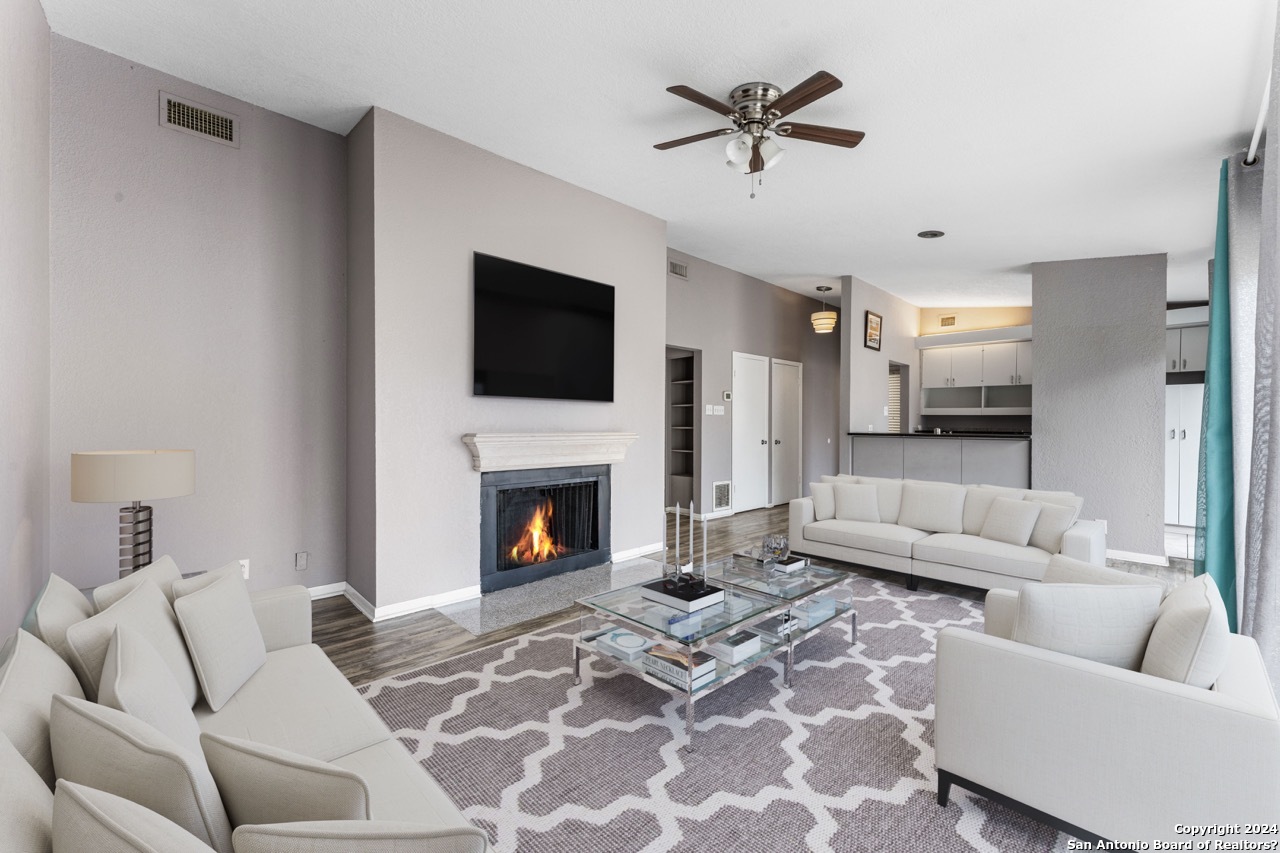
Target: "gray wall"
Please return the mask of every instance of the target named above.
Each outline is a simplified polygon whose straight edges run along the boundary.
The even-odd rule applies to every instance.
[[[613,466],[612,545],[615,552],[660,543],[662,532],[664,418],[665,222],[515,163],[383,110],[373,110],[374,355],[376,408],[376,606],[382,606],[460,591],[479,584],[479,480],[460,436],[470,432],[632,431],[640,434],[622,463]],[[475,250],[616,286],[615,403],[595,403],[472,397],[472,263]]]
[[[814,334],[809,315],[821,308],[820,303],[800,294],[671,249],[669,256],[688,265],[688,280],[667,276],[667,344],[702,351],[702,399],[706,404],[725,405],[723,416],[707,416],[700,411],[700,494],[696,499],[699,513],[711,510],[713,482],[732,479],[732,404],[723,403],[722,392],[732,389],[732,353],[737,351],[803,363],[803,484],[835,471],[838,459],[838,420],[839,336]]]
[[[1165,305],[1167,258],[1161,254],[1037,263],[1032,265],[1033,283],[1035,394],[1033,413],[1032,475],[1034,488],[1071,491],[1085,498],[1083,516],[1108,520],[1108,548],[1148,555],[1163,555],[1163,462]]]
[[[0,321],[0,364],[5,366],[0,386],[0,467],[4,480],[0,501],[0,635],[7,636],[16,626],[47,574],[49,407],[49,122],[50,32],[38,0],[10,0],[0,5],[0,142]]]
[[[116,508],[69,501],[69,454],[74,450],[167,447],[196,449],[197,494],[156,502],[156,551],[172,554],[184,570],[207,569],[237,558],[251,558],[253,588],[300,582],[313,587],[345,579],[346,309],[345,139],[56,35],[52,38],[51,405],[50,456],[51,567],[84,588],[116,577]],[[239,150],[158,126],[159,89],[238,115],[243,134]],[[309,571],[293,572],[294,551],[310,551]]]
[[[909,432],[918,420],[919,400],[919,352],[915,347],[919,321],[919,308],[853,276],[843,276],[841,280],[841,422],[840,470],[849,471],[849,440],[844,434],[850,431],[887,431],[888,419],[883,411],[888,404],[888,373],[890,361],[908,366],[908,385],[904,390],[909,422],[902,425]],[[865,313],[867,309],[882,316],[881,349],[877,351],[864,347]]]

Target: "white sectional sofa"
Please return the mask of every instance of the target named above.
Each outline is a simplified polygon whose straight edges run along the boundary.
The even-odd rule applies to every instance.
[[[303,586],[248,593],[235,565],[184,581],[165,557],[126,581],[96,591],[100,611],[70,584],[53,575],[20,629],[0,651],[0,847],[0,853],[60,850],[214,850],[223,853],[276,850],[484,853],[488,837],[466,820],[445,792],[410,755],[311,638],[311,599]],[[140,806],[150,816],[135,827]]]
[[[1015,590],[1042,577],[1051,555],[1058,553],[1100,566],[1105,563],[1105,536],[1101,522],[1078,519],[1083,499],[1068,493],[842,475],[824,476],[821,483],[810,484],[811,495],[791,501],[789,509],[789,537],[791,549],[800,553],[900,572],[913,590],[921,577],[988,589],[997,588]]]

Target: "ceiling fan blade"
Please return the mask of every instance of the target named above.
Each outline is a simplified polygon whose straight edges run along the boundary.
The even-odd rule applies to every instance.
[[[749,163],[749,174],[753,174],[764,171],[764,159],[760,151],[760,143],[758,139],[752,145],[751,157]]]
[[[710,131],[653,145],[653,147],[659,150],[666,150],[688,144],[735,132],[732,128],[727,129]]]
[[[856,147],[866,136],[863,132],[837,128],[790,122],[778,125],[775,129],[783,138],[795,139],[816,142],[850,148]]]
[[[843,82],[826,71],[820,71],[781,96],[768,107],[769,112],[775,112],[780,116],[785,116],[840,88]]]
[[[738,113],[733,107],[716,99],[701,93],[687,86],[679,85],[668,87],[667,91],[724,116],[734,116]]]

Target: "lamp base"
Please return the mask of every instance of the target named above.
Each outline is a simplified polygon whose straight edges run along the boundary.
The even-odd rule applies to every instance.
[[[141,506],[139,502],[135,502],[129,507],[121,507],[119,511],[119,566],[122,577],[150,564],[152,560],[152,506]]]

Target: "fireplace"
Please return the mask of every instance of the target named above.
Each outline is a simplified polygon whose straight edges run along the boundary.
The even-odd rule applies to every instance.
[[[610,465],[587,466],[488,472],[481,474],[481,592],[489,592],[608,562],[611,558],[609,537]]]

